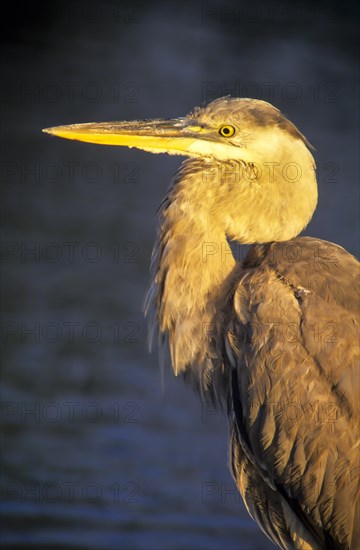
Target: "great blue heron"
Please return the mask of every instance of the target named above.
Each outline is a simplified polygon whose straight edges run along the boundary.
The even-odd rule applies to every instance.
[[[61,137],[94,143],[135,147],[154,153],[168,153],[186,156],[161,207],[158,236],[152,262],[153,278],[147,298],[147,308],[154,306],[161,344],[168,340],[173,370],[191,379],[204,397],[227,405],[231,423],[231,467],[235,480],[249,512],[269,538],[283,549],[359,548],[359,438],[358,303],[356,280],[359,273],[357,260],[338,245],[308,237],[297,237],[311,219],[317,203],[317,186],[311,146],[299,130],[274,107],[265,101],[225,97],[218,99],[179,119],[79,124],[51,128],[44,131]],[[235,262],[228,240],[252,245],[244,262]]]

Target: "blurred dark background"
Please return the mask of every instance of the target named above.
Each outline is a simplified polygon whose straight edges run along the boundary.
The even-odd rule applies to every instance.
[[[267,549],[273,547],[248,516],[227,469],[227,423],[210,408],[202,406],[194,394],[167,370],[163,392],[156,354],[148,355],[142,308],[156,223],[154,215],[181,158],[60,140],[41,133],[43,127],[78,122],[181,116],[200,103],[228,94],[265,99],[284,111],[316,147],[320,206],[305,233],[335,242],[358,255],[358,107],[356,2],[247,1],[89,2],[8,3],[1,23],[1,132],[2,234],[1,238],[2,284],[2,544],[4,548],[161,549]]]

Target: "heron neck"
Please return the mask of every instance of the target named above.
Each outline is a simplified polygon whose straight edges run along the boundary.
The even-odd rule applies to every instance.
[[[213,330],[211,325],[216,306],[216,297],[221,291],[223,283],[233,269],[235,261],[227,241],[224,230],[214,224],[211,214],[211,197],[204,197],[203,189],[199,190],[199,166],[192,161],[190,170],[185,161],[168,196],[164,201],[161,213],[158,240],[154,251],[153,264],[154,279],[150,288],[147,301],[153,303],[157,309],[157,321],[160,332],[168,334],[172,365],[176,374],[185,370],[186,366],[200,362],[199,353],[204,354]]]

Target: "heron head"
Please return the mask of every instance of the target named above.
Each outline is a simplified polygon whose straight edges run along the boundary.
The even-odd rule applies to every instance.
[[[203,161],[205,177],[197,180],[197,184],[203,184],[207,197],[212,197],[212,203],[205,204],[205,209],[222,212],[221,222],[232,236],[244,242],[263,242],[267,240],[282,240],[291,238],[300,232],[310,220],[317,202],[317,189],[310,144],[297,128],[276,108],[263,100],[224,97],[217,99],[202,107],[196,107],[186,117],[171,119],[160,119],[78,124],[48,128],[45,132],[64,138],[105,145],[133,147],[154,153],[165,153],[184,156]],[[269,223],[276,218],[277,228],[268,232]],[[239,208],[242,204],[242,226],[239,227]],[[237,169],[231,173],[228,169],[229,164]],[[260,228],[257,232],[253,229],[255,224]],[[250,228],[246,235],[245,225]]]
[[[171,119],[159,119],[76,124],[47,128],[42,131],[59,137],[104,145],[134,147],[155,153],[164,153],[218,160],[241,160],[247,162],[257,162],[260,152],[273,151],[284,140],[299,140],[309,148],[311,147],[305,138],[290,121],[285,118],[278,109],[264,101],[252,99],[223,97],[215,100],[203,107],[196,107],[186,117]]]

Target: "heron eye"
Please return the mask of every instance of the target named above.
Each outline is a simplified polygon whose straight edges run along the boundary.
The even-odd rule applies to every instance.
[[[236,130],[234,126],[230,125],[222,125],[219,129],[219,134],[224,137],[231,137],[235,134]]]

